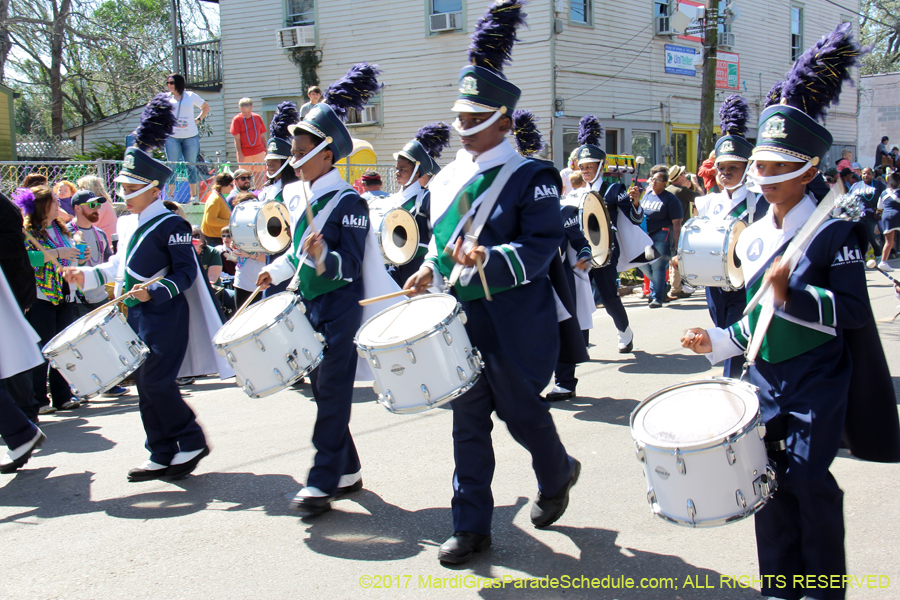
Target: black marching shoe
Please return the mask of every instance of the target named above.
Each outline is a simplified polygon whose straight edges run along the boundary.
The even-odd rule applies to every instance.
[[[361,478],[354,483],[348,486],[340,487],[336,490],[335,499],[340,499],[352,493],[359,491],[363,488],[363,483]]]
[[[140,482],[161,479],[165,477],[168,469],[167,465],[157,469],[146,468],[153,464],[151,461],[147,461],[141,467],[132,469],[128,473],[127,478],[129,482]]]
[[[552,389],[544,398],[549,402],[557,402],[573,398],[577,395],[574,390],[569,390],[559,385],[555,385]]]
[[[0,473],[5,474],[13,473],[26,464],[30,458],[34,450],[40,447],[47,439],[41,430],[37,428],[37,431],[32,439],[24,444],[14,449],[10,449],[0,462]]]
[[[549,526],[556,522],[564,513],[569,503],[569,493],[571,489],[577,482],[580,474],[581,464],[577,459],[574,459],[574,467],[572,475],[570,479],[556,495],[552,497],[546,497],[539,491],[538,497],[533,504],[531,512],[531,518],[532,522],[536,528],[544,528]]]
[[[313,514],[322,514],[332,509],[332,503],[336,498],[336,496],[302,496],[298,493],[290,503],[290,509]]]
[[[171,464],[165,472],[165,476],[173,480],[183,479],[190,475],[197,466],[201,460],[210,454],[210,450],[208,446],[205,446],[198,454],[189,460],[179,464]]]
[[[455,564],[463,564],[469,561],[472,557],[474,553],[491,547],[492,539],[490,535],[485,535],[469,532],[456,531],[445,543],[441,545],[439,552],[439,558],[440,562]]]

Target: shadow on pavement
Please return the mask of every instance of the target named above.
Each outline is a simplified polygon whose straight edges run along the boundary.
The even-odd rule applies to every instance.
[[[643,351],[637,350],[633,352],[634,362],[624,364],[619,368],[619,372],[629,373],[674,374],[689,374],[706,372],[711,367],[708,359],[703,356],[695,354],[649,354]]]
[[[41,425],[48,437],[47,441],[43,444],[40,450],[40,456],[48,456],[62,451],[75,454],[99,452],[113,448],[116,443],[95,432],[101,429],[98,425],[89,425],[87,419],[74,417],[57,421],[49,428],[43,422]],[[54,430],[63,427],[67,430],[65,435],[57,436],[53,435]],[[64,448],[58,447],[60,443],[65,444]],[[65,438],[61,442],[58,438]],[[86,410],[82,408],[78,410]]]
[[[593,398],[577,396],[569,400],[551,403],[551,409],[573,412],[576,419],[589,422],[599,422],[630,427],[630,414],[640,402],[633,399],[616,399],[608,397],[600,398]]]

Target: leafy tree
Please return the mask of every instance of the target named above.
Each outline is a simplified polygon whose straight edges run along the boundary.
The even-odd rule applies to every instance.
[[[861,71],[864,75],[897,71],[900,60],[900,0],[862,0],[860,4],[861,22],[861,40],[863,44],[872,46],[872,52],[863,58]]]

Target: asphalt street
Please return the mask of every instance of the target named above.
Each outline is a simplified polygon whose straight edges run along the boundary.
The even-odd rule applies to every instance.
[[[652,515],[646,499],[646,484],[629,431],[629,415],[641,400],[669,385],[720,374],[705,358],[682,351],[679,339],[685,327],[710,325],[704,298],[700,293],[652,311],[637,296],[625,300],[636,337],[634,354],[617,354],[613,323],[602,309],[595,314],[590,363],[578,367],[578,398],[553,405],[552,414],[568,450],[584,467],[566,514],[551,529],[535,530],[528,513],[537,490],[528,455],[497,420],[494,432],[495,453],[493,547],[462,567],[448,568],[438,564],[438,547],[452,532],[450,509],[452,471],[451,412],[447,406],[415,415],[393,415],[377,403],[370,385],[357,384],[351,426],[363,465],[364,490],[336,503],[333,512],[309,518],[289,510],[289,499],[300,489],[314,452],[310,440],[315,414],[309,385],[259,400],[250,399],[230,381],[205,378],[184,389],[210,440],[212,452],[191,478],[178,482],[127,483],[126,472],[148,458],[135,395],[93,401],[82,408],[42,418],[48,442],[18,474],[0,477],[0,540],[5,558],[0,597],[85,599],[422,598],[581,598],[629,600],[747,600],[759,597],[755,581],[758,572],[752,518],[717,528],[693,529],[672,525]],[[900,541],[900,465],[865,463],[843,452],[831,469],[845,493],[846,541],[852,600],[900,599],[900,565],[894,548]],[[870,271],[870,295],[892,372],[900,374],[900,308],[887,279]]]

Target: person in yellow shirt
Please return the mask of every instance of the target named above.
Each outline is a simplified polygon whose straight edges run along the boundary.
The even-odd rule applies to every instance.
[[[214,186],[206,200],[201,225],[201,230],[211,246],[222,245],[221,233],[222,228],[228,226],[230,221],[231,211],[225,199],[228,194],[232,191],[234,182],[232,175],[227,173],[221,173],[216,176]]]

